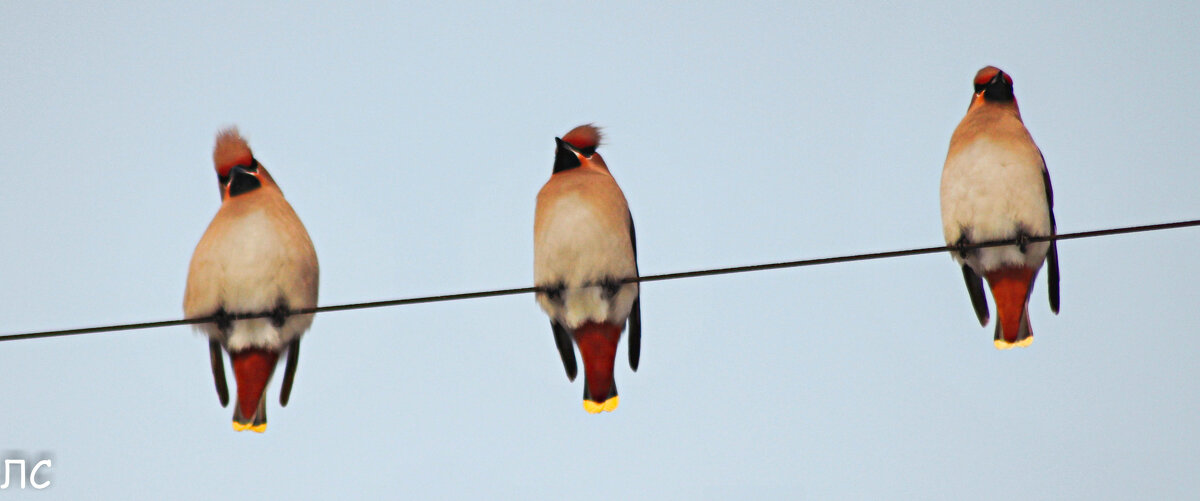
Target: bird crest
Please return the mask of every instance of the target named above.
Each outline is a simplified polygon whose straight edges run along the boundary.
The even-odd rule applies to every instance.
[[[979,70],[976,75],[973,82],[976,87],[977,91],[991,82],[995,78],[998,73],[1004,73],[1004,78],[1008,85],[1012,86],[1013,82],[1011,77],[1009,74],[994,66],[989,65]]]
[[[247,142],[240,134],[235,126],[221,131],[218,135],[213,154],[213,160],[219,176],[226,176],[232,167],[238,165],[251,165],[253,161],[253,155]]]
[[[602,136],[600,129],[591,124],[585,124],[574,128],[561,138],[563,141],[568,143],[574,147],[581,150],[594,150],[601,144]]]

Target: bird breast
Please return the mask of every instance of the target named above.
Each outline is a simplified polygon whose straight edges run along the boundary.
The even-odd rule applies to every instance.
[[[1007,141],[989,136],[980,136],[972,140],[956,144],[947,159],[942,177],[941,198],[944,235],[948,244],[956,244],[965,229],[971,242],[979,242],[1014,238],[1020,230],[1031,236],[1051,235],[1050,209],[1042,174],[1044,167],[1040,154],[1032,141]],[[977,270],[990,269],[1006,264],[1022,264],[1039,266],[1050,244],[1043,242],[1029,245],[1024,255],[1016,246],[982,249],[978,253],[985,262],[973,263]]]
[[[559,298],[538,294],[538,302],[548,314],[572,329],[589,320],[614,324],[624,323],[637,296],[637,284],[625,284],[613,295],[603,287],[579,287],[585,285],[637,276],[635,259],[629,233],[628,211],[622,199],[618,205],[595,197],[586,197],[578,191],[568,191],[551,198],[539,196],[538,219],[535,229],[535,283],[540,286],[561,285],[566,287]]]
[[[223,206],[198,244],[191,266],[185,300],[185,313],[189,316],[206,316],[222,308],[229,313],[254,313],[272,311],[282,302],[289,309],[315,307],[317,302],[318,268],[315,252],[304,228],[290,207],[267,204],[233,204],[229,201]],[[312,315],[290,316],[281,328],[276,328],[269,319],[255,319],[235,322],[231,333],[215,333],[215,324],[201,327],[212,337],[224,338],[230,349],[249,347],[279,348],[307,330],[312,320]]]

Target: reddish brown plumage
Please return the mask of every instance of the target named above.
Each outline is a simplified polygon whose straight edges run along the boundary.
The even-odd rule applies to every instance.
[[[602,139],[602,135],[599,129],[591,124],[587,124],[576,127],[563,136],[562,140],[577,148],[583,149],[588,148],[595,148],[599,146]]]
[[[218,135],[213,154],[214,164],[219,176],[226,176],[232,167],[238,165],[250,165],[253,160],[253,155],[246,141],[240,135],[235,127],[221,131]]]
[[[574,331],[574,337],[583,360],[585,371],[585,380],[590,398],[593,402],[602,403],[609,397],[613,384],[614,360],[621,334],[622,326],[588,321]]]
[[[237,387],[237,401],[242,417],[248,420],[254,416],[278,359],[279,353],[259,348],[252,348],[230,354]]]
[[[992,291],[1004,340],[1009,343],[1015,343],[1022,323],[1022,316],[1025,311],[1031,285],[1036,269],[1027,267],[1006,267],[986,273],[986,278]]]
[[[986,66],[978,71],[974,80],[974,84],[979,85],[987,85],[998,73],[1003,71],[998,68],[993,66]],[[1005,73],[1004,78],[1010,86],[1013,82],[1011,76]]]

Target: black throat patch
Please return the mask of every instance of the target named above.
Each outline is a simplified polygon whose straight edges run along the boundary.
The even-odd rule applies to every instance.
[[[565,142],[560,139],[556,138],[557,145],[553,173],[557,173],[575,168],[581,166],[581,162],[576,153]]]
[[[985,100],[995,102],[1010,102],[1014,100],[1013,85],[1004,79],[1004,74],[1001,72],[987,84],[983,88],[983,96]]]
[[[236,166],[230,170],[230,174],[231,178],[229,182],[229,196],[232,197],[252,191],[261,187],[261,182],[253,173],[257,172],[258,164],[256,160],[249,166]]]

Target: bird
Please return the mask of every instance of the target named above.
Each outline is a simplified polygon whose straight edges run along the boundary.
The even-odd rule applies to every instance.
[[[191,258],[183,304],[186,319],[212,319],[195,327],[209,338],[210,363],[220,403],[224,407],[229,403],[222,349],[229,355],[236,383],[237,397],[232,418],[234,431],[266,431],[266,388],[283,351],[288,351],[280,396],[281,407],[288,404],[298,362],[300,339],[313,323],[313,314],[292,314],[296,311],[317,307],[319,270],[315,249],[304,226],[265,167],[258,162],[248,144],[235,127],[218,133],[213,154],[222,204],[197,245]]]
[[[576,127],[560,138],[556,137],[555,157],[552,174],[537,195],[534,230],[534,278],[537,302],[549,317],[555,343],[569,380],[574,381],[578,371],[572,341],[577,345],[584,364],[585,376],[583,406],[588,413],[612,412],[620,404],[613,376],[615,356],[622,333],[628,324],[628,351],[630,368],[636,372],[639,364],[641,345],[641,321],[639,287],[637,281],[627,281],[638,277],[636,238],[633,220],[624,195],[597,149],[602,139],[601,131],[590,123]]]
[[[1056,233],[1052,185],[1043,155],[1023,123],[1013,91],[1013,77],[995,66],[986,66],[978,71],[974,79],[974,93],[966,114],[953,133],[941,177],[940,194],[942,220],[945,240],[954,259],[960,264],[971,302],[981,326],[986,326],[990,316],[983,286],[985,278],[995,301],[998,318],[994,335],[994,346],[999,349],[1028,346],[1034,340],[1027,307],[1033,283],[1044,263],[1048,270],[1047,284],[1050,307],[1055,314],[1059,312],[1060,280],[1056,241],[1028,241],[1032,238],[1053,237]],[[1014,245],[968,249],[968,245],[997,240],[1016,240]]]

